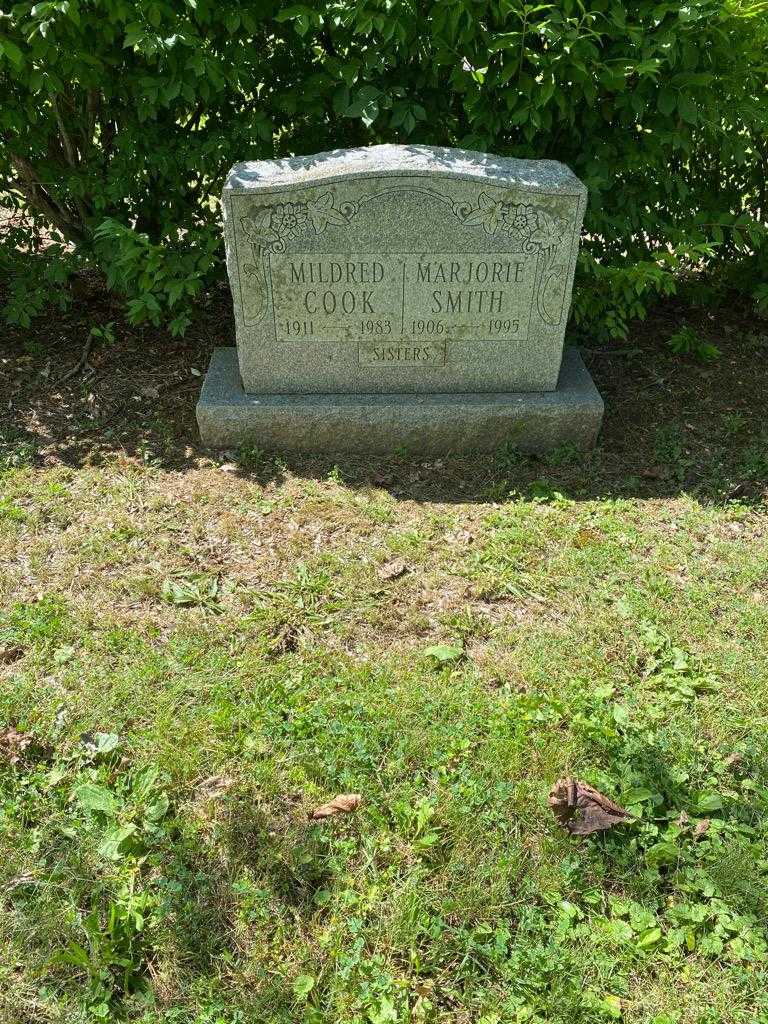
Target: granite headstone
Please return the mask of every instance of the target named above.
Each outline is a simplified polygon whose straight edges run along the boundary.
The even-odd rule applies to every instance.
[[[215,446],[249,439],[266,447],[382,451],[409,443],[429,452],[454,447],[491,448],[513,434],[524,449],[541,450],[568,439],[585,447],[595,441],[603,405],[576,353],[563,362],[564,337],[587,191],[567,167],[553,161],[523,161],[451,149],[388,145],[288,159],[237,164],[228,175],[223,196],[227,264],[234,304],[237,354],[217,349],[197,412],[204,441]]]

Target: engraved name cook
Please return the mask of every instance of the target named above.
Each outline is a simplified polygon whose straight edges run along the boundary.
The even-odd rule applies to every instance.
[[[249,327],[262,326],[276,343],[298,340],[356,345],[359,363],[365,366],[444,365],[449,342],[495,339],[501,341],[526,342],[534,320],[550,326],[560,326],[564,317],[566,275],[563,269],[574,221],[561,196],[557,205],[517,201],[508,188],[480,187],[475,201],[459,202],[419,183],[389,187],[355,201],[340,201],[333,185],[317,188],[301,200],[281,201],[233,196],[242,323]],[[437,202],[446,220],[445,239],[450,238],[451,223],[470,229],[471,251],[417,251],[412,239],[407,251],[339,251],[339,230],[351,225],[362,207],[377,198],[393,194],[426,196]],[[318,251],[318,244],[329,228],[335,230],[335,251]]]
[[[524,258],[499,258],[499,254],[477,254],[471,257],[458,257],[454,254],[351,254],[343,260],[332,254],[292,255],[269,258],[270,286],[276,341],[287,341],[297,337],[312,337],[319,341],[350,341],[371,336],[413,338],[439,336],[470,338],[474,335],[526,338],[531,315],[535,280],[535,264]]]

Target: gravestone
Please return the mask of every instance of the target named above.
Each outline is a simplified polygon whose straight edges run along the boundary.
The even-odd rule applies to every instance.
[[[492,450],[510,440],[529,451],[545,451],[568,441],[585,448],[593,444],[602,420],[603,404],[576,350],[563,347],[587,190],[565,165],[550,161],[522,161],[453,149],[388,145],[288,159],[238,164],[230,171],[223,194],[227,265],[233,299],[237,348],[215,350],[197,410],[202,440],[214,448],[249,442],[261,447],[389,453],[400,447],[431,453],[456,449]]]

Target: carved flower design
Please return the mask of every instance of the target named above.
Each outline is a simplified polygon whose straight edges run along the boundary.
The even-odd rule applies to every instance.
[[[488,234],[494,234],[500,229],[504,219],[504,204],[491,198],[488,194],[483,192],[478,196],[478,208],[470,213],[464,220],[465,225],[482,225]]]
[[[511,230],[522,235],[529,235],[538,227],[538,218],[536,209],[532,205],[517,204],[509,206],[508,215],[508,220]]]
[[[555,250],[562,240],[561,232],[562,226],[552,215],[543,209],[538,209],[535,226],[530,236],[530,241],[539,245],[542,250]]]
[[[295,237],[307,221],[308,215],[306,204],[288,202],[284,204],[276,204],[272,209],[271,213],[270,226],[279,237]]]
[[[330,192],[326,192],[308,202],[308,213],[315,231],[320,232],[324,230],[330,225],[342,225],[347,223],[347,218],[334,204],[334,195]]]

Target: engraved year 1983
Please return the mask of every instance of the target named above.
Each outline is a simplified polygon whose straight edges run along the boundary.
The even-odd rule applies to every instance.
[[[391,320],[378,318],[379,319],[369,319],[361,321],[359,326],[361,335],[388,335],[392,333],[392,325]]]

